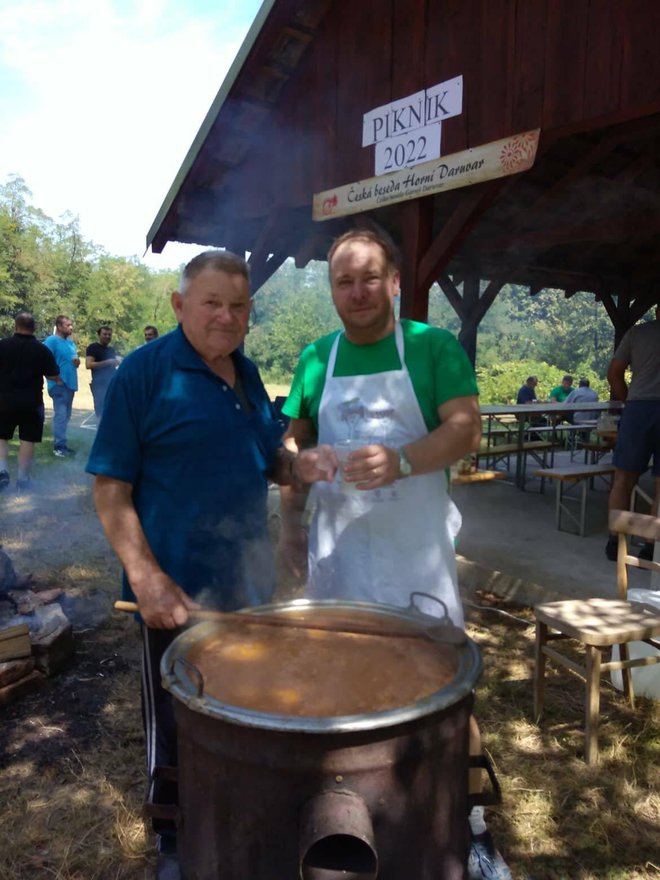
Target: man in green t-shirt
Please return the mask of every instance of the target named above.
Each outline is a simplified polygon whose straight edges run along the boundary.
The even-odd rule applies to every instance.
[[[565,375],[562,380],[561,384],[552,388],[549,394],[549,399],[560,403],[564,402],[572,390],[573,377],[569,375]]]
[[[328,255],[332,299],[344,329],[316,341],[303,351],[283,413],[291,418],[284,443],[292,450],[317,448],[319,476],[311,489],[310,506],[313,512],[308,537],[301,525],[307,494],[290,487],[281,491],[280,559],[295,571],[302,572],[307,537],[307,590],[310,597],[354,600],[408,607],[414,591],[425,592],[414,604],[425,613],[448,618],[460,628],[464,622],[457,588],[454,543],[461,518],[448,494],[446,468],[480,446],[481,420],[473,366],[452,333],[423,324],[395,318],[394,301],[399,292],[400,277],[392,244],[370,231],[353,230],[335,241]],[[469,820],[473,832],[468,877],[510,880],[510,872],[493,846],[481,815]],[[473,724],[471,753],[479,753],[477,724]],[[293,471],[310,483],[308,470],[301,465]]]

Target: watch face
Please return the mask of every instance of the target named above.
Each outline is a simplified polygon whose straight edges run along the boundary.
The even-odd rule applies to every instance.
[[[400,473],[404,476],[409,476],[412,471],[412,466],[411,464],[403,452],[400,452],[399,457],[399,467]]]

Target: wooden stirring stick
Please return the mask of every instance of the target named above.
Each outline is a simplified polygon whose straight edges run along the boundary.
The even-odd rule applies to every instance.
[[[223,612],[205,609],[188,610],[189,617],[194,621],[238,622],[242,624],[254,624],[333,632],[343,634],[354,634],[376,636],[390,638],[413,638],[426,637],[438,642],[442,641],[457,644],[465,640],[464,632],[453,626],[439,625],[430,629],[420,623],[419,629],[403,629],[381,628],[349,623],[316,623],[292,617],[287,614],[278,615],[263,613]],[[137,603],[118,600],[113,604],[116,610],[132,613],[139,612]]]

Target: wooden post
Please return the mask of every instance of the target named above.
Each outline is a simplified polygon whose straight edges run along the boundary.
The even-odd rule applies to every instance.
[[[406,202],[401,206],[402,230],[401,297],[400,312],[401,317],[423,322],[427,322],[428,318],[429,284],[420,285],[419,276],[419,263],[430,246],[432,234],[433,204],[432,196]]]
[[[464,307],[463,311],[462,326],[458,338],[465,350],[474,367],[476,361],[477,337],[480,320],[477,312],[480,298],[480,277],[475,273],[470,273],[465,277],[463,285],[463,301]]]

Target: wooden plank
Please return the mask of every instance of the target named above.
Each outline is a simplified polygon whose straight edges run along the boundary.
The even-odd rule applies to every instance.
[[[452,473],[451,478],[452,485],[463,485],[505,479],[507,475],[504,471],[484,470],[478,470],[472,473],[466,474]]]
[[[589,478],[595,476],[601,476],[613,474],[615,470],[614,466],[608,465],[594,464],[596,465],[569,466],[550,468],[543,468],[534,471],[534,476],[566,482],[576,481]]]
[[[621,95],[621,78],[623,58],[623,38],[627,31],[627,20],[629,13],[625,3],[613,2],[597,2],[589,5],[587,24],[587,62],[585,72],[584,101],[584,115],[589,118],[610,112],[619,107]]]
[[[23,678],[33,671],[35,664],[34,657],[30,657],[8,661],[0,663],[0,688]]]
[[[622,642],[654,637],[660,632],[660,614],[646,606],[617,599],[589,598],[545,603],[535,606],[534,612],[537,619],[569,636],[585,643],[601,647]]]
[[[426,32],[426,1],[410,2],[410,0],[392,0],[392,28],[396,38],[396,44],[392,56],[392,65],[393,99],[406,96],[434,85],[436,81],[427,81],[425,73],[425,63],[424,52],[420,51]],[[387,4],[380,4],[386,9]]]
[[[472,112],[468,119],[468,138],[470,143],[482,143],[500,139],[515,131],[512,126],[513,90],[513,77],[515,50],[515,0],[497,0],[482,4],[480,18],[472,25],[479,28],[479,67],[480,87],[478,97],[479,103],[477,112]]]
[[[532,128],[541,127],[542,121],[545,80],[545,44],[547,8],[547,0],[535,0],[534,3],[522,2],[517,5],[512,83],[512,130],[526,130],[528,120]],[[524,119],[523,128],[518,128]]]
[[[5,661],[29,657],[32,652],[32,646],[29,635],[19,635],[17,636],[8,638],[0,641],[0,661]]]
[[[0,642],[6,639],[12,639],[21,636],[29,636],[29,629],[26,623],[11,624],[13,623],[7,621],[6,625],[2,625],[0,628]]]
[[[362,148],[362,126],[364,113],[405,95],[394,94],[391,73],[392,51],[391,0],[360,0],[360,2],[335,4],[341,23],[338,37],[336,61],[338,74],[337,87],[337,121],[339,128],[334,162],[337,180],[344,183],[374,176],[374,146]]]
[[[20,679],[0,688],[0,705],[6,705],[35,690],[43,684],[44,677],[41,672],[35,670]]]
[[[531,442],[520,444],[516,443],[508,444],[497,444],[477,451],[474,455],[478,457],[487,457],[496,455],[501,456],[512,454],[522,451],[538,451],[549,450],[553,448],[553,443],[542,441],[531,441]]]
[[[642,537],[651,542],[660,541],[660,518],[645,514],[635,513],[630,511],[612,510],[609,515],[609,531]]]
[[[427,83],[431,85],[462,75],[464,88],[463,114],[449,120],[443,125],[441,145],[443,156],[467,149],[470,145],[468,137],[468,119],[474,108],[479,107],[482,84],[479,74],[479,23],[481,12],[482,0],[465,0],[455,3],[444,3],[427,0],[427,26],[424,38],[424,51]]]
[[[633,5],[623,3],[625,18],[621,25],[623,50],[622,54],[621,93],[620,103],[622,107],[633,107],[660,100],[660,55],[657,44],[657,35],[660,30],[660,4],[655,0],[637,0]]]
[[[546,23],[545,60],[546,84],[544,89],[543,128],[549,128],[585,118],[583,111],[584,99],[584,84],[586,61],[586,43],[588,3],[577,3],[573,0],[554,0],[549,4]]]
[[[301,113],[308,105],[310,129],[303,145],[309,155],[310,178],[301,182],[310,189],[307,193],[307,203],[311,193],[340,182],[336,177],[334,162],[342,129],[338,118],[337,97],[338,90],[337,47],[340,36],[340,24],[335,8],[327,16],[311,47],[306,63],[306,75],[303,80],[305,91],[304,101],[301,105]],[[308,87],[313,82],[313,88]]]

